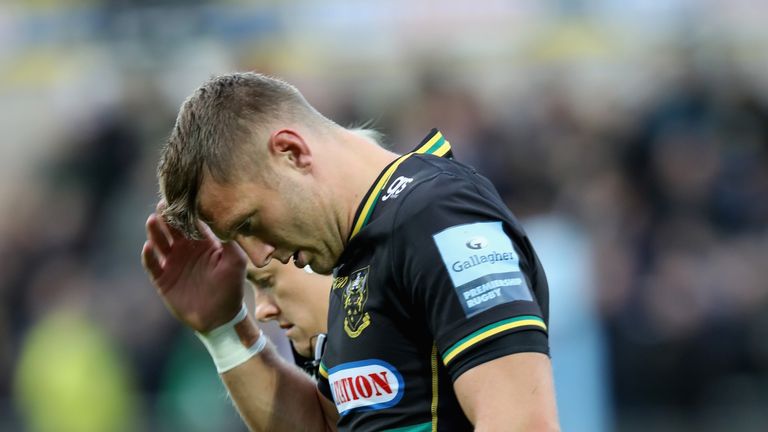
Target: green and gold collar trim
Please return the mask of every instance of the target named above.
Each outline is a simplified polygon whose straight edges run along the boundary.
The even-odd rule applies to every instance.
[[[451,157],[451,147],[449,141],[446,140],[441,132],[433,128],[427,136],[412,153],[421,154],[432,154],[441,157]]]
[[[374,185],[369,191],[363,201],[362,207],[358,210],[350,237],[351,240],[368,222],[372,214],[380,196],[390,178],[400,165],[411,156],[415,154],[431,154],[440,157],[452,157],[450,142],[436,129],[433,129],[414,151],[401,156],[389,165],[380,175]]]

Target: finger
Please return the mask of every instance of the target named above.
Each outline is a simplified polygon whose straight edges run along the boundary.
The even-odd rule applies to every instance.
[[[163,272],[162,266],[159,261],[153,247],[152,243],[150,241],[146,241],[142,249],[141,258],[143,267],[145,268],[150,275],[153,281],[159,279]]]
[[[238,243],[234,241],[230,241],[222,244],[222,249],[223,257],[227,260],[239,266],[242,265],[247,265],[248,259],[245,253]]]
[[[164,257],[170,253],[172,245],[169,234],[164,226],[165,225],[157,214],[151,214],[147,220],[146,226],[148,238]]]
[[[208,225],[204,222],[198,219],[196,222],[196,225],[203,238],[209,240],[216,242],[220,241],[219,239]]]
[[[171,239],[172,244],[177,241],[188,240],[184,233],[170,225],[168,223],[163,215],[167,207],[167,202],[163,199],[157,203],[156,208],[156,214],[159,215],[158,220],[163,228]]]
[[[173,242],[184,241],[189,240],[185,234],[180,230],[167,223],[163,218],[159,218],[166,229],[172,239]]]

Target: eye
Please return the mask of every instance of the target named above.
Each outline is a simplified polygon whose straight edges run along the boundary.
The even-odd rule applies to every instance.
[[[251,228],[250,218],[245,220],[237,227],[235,231],[240,234],[247,234],[251,231],[252,227]]]
[[[271,289],[273,286],[274,279],[271,275],[266,277],[262,277],[254,279],[253,282],[256,286],[257,288],[262,289]]]
[[[255,217],[251,216],[242,222],[237,229],[237,231],[239,234],[247,236],[256,234],[258,230],[257,222]]]

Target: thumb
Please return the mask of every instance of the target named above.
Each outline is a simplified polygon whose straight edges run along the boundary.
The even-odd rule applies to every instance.
[[[202,221],[198,219],[195,222],[197,228],[201,235],[202,235],[203,239],[214,243],[218,243],[220,241],[216,235],[213,232],[209,225]]]

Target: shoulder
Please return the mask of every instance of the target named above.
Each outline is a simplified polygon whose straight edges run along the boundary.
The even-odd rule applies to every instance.
[[[414,155],[402,175],[406,177],[399,180],[397,178],[390,182],[390,189],[399,183],[403,189],[400,193],[394,217],[394,229],[417,222],[427,223],[434,228],[476,218],[484,219],[491,218],[511,221],[513,217],[494,187],[488,180],[471,167],[455,161],[428,155]],[[413,175],[408,177],[410,171]]]

